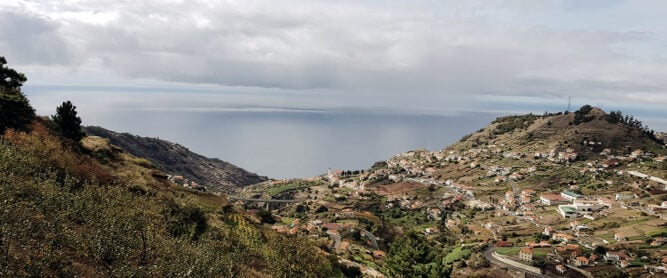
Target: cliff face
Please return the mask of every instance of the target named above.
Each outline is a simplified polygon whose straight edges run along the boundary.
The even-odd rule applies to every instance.
[[[164,140],[137,136],[126,133],[118,133],[99,127],[85,127],[84,131],[89,135],[94,135],[109,139],[110,143],[123,149],[132,155],[150,160],[157,169],[176,176],[180,176],[204,186],[213,191],[222,192],[233,192],[242,187],[267,180],[267,178],[247,171],[230,163],[214,158],[208,158],[193,152],[183,146]]]

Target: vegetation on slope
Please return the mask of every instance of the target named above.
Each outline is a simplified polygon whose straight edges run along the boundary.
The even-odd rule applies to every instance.
[[[0,277],[42,276],[82,277],[128,276],[151,277],[267,277],[307,277],[342,276],[340,268],[316,252],[307,239],[296,237],[282,237],[267,229],[251,224],[244,215],[229,205],[224,197],[192,191],[176,186],[163,179],[164,175],[143,160],[111,147],[107,141],[84,137],[83,144],[69,140],[54,130],[54,124],[48,119],[31,117],[29,126],[25,123],[9,125],[0,138],[0,240]],[[4,115],[15,115],[5,106],[1,106],[0,113]],[[32,110],[26,99],[24,106]]]
[[[180,175],[204,185],[213,191],[226,192],[231,192],[248,185],[258,183],[268,179],[221,160],[208,158],[197,154],[180,145],[156,138],[141,137],[125,133],[118,133],[99,127],[87,127],[83,130],[90,135],[94,135],[109,139],[110,143],[120,147],[132,155],[150,160],[157,169],[175,175]]]
[[[31,133],[8,131],[0,145],[0,208],[3,212],[0,220],[0,276],[71,276],[75,274],[87,276],[190,276],[201,277],[220,276],[231,277],[247,274],[253,269],[277,276],[285,277],[308,273],[315,276],[331,274],[333,270],[328,260],[321,262],[307,240],[281,238],[248,223],[241,217],[234,217],[233,209],[224,214],[220,209],[227,203],[222,197],[183,191],[145,175],[130,182],[115,176],[113,171],[62,143],[59,138],[50,134],[43,125],[37,124]],[[118,171],[128,168],[123,161],[115,161],[112,166]],[[128,169],[142,168],[137,164]],[[291,256],[292,252],[299,252],[297,256]]]

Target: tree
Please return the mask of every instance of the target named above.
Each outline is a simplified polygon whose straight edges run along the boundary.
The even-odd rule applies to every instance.
[[[429,244],[426,240],[424,236],[415,232],[411,231],[401,238],[391,244],[388,255],[385,260],[386,268],[390,277],[448,277],[450,269],[444,264],[437,248]]]
[[[28,100],[23,94],[20,89],[23,83],[28,80],[24,75],[6,66],[6,59],[0,55],[0,134],[4,134],[4,131],[9,128],[18,129],[25,129],[32,121],[35,117],[35,111],[30,105]]]
[[[76,107],[69,101],[64,101],[61,106],[57,107],[56,111],[56,115],[52,115],[52,120],[58,132],[64,137],[72,140],[78,143],[85,135],[81,128],[81,119],[77,116]]]
[[[0,56],[0,87],[2,88],[15,89],[19,89],[27,79],[23,73],[20,73],[6,66],[7,62],[4,56]]]

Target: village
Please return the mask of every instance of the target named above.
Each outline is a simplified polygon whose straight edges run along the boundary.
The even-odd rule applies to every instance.
[[[286,188],[299,189],[291,197],[304,200],[293,209],[278,209],[273,211],[277,221],[270,228],[282,234],[305,234],[319,241],[324,248],[341,256],[346,263],[360,267],[369,276],[382,277],[377,268],[386,254],[386,247],[381,226],[383,221],[417,228],[426,236],[434,239],[445,230],[461,234],[460,244],[485,245],[493,251],[488,259],[540,274],[568,274],[592,277],[592,273],[612,268],[644,273],[667,273],[667,181],[650,173],[651,166],[665,163],[665,157],[638,150],[619,155],[604,147],[595,160],[582,160],[572,148],[560,147],[523,153],[505,149],[501,146],[489,145],[460,151],[450,150],[433,151],[419,150],[402,153],[368,170],[352,171],[330,170],[325,175],[305,180],[311,184],[303,186],[283,186],[289,181],[275,181]],[[565,185],[565,191],[530,185],[542,173],[555,170],[571,173],[574,178]],[[444,179],[440,169],[454,165],[463,173],[458,179]],[[382,204],[372,210],[359,204]],[[249,209],[249,213],[257,215],[258,209]],[[583,142],[597,146],[600,142]]]

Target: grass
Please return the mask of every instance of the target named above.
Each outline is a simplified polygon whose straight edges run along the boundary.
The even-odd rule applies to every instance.
[[[456,247],[456,248],[446,255],[444,259],[447,264],[464,259],[470,256],[472,250],[468,249],[462,249],[462,247]]]
[[[519,252],[522,247],[501,247],[503,248],[498,248],[494,251],[497,251],[495,252],[501,255],[518,255]]]
[[[634,260],[629,262],[630,266],[638,266],[640,267],[645,265],[646,264],[639,260]]]
[[[533,256],[536,258],[546,258],[547,254],[547,252],[543,251],[539,251],[535,250]]]
[[[605,233],[607,234],[602,234],[596,235],[599,237],[605,240],[606,240],[611,243],[617,241],[614,238],[614,233]]]
[[[275,186],[270,188],[267,192],[270,196],[274,196],[287,191],[300,189],[304,188],[308,187],[298,183],[290,183],[288,184],[281,185]]]

